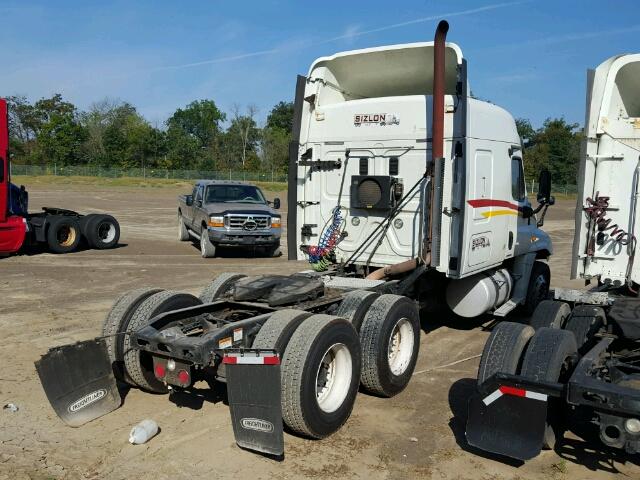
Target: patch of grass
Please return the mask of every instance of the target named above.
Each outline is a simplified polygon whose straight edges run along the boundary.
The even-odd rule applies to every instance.
[[[23,176],[13,175],[12,182],[16,184],[23,184],[28,187],[30,185],[80,185],[101,186],[157,188],[168,187],[184,187],[188,190],[193,184],[194,180],[153,178],[127,177],[110,178],[106,177],[76,176],[55,176],[51,175],[35,176]],[[285,191],[288,184],[279,182],[256,182],[255,184],[268,191]]]

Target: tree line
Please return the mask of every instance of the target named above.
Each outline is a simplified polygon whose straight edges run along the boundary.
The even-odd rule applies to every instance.
[[[541,128],[535,129],[527,119],[519,118],[516,122],[518,132],[524,143],[523,159],[525,176],[529,181],[537,180],[541,170],[546,169],[550,171],[553,183],[557,185],[577,185],[577,179],[583,133],[579,124],[566,122],[564,118],[546,119]]]
[[[286,173],[288,162],[288,147],[291,137],[293,114],[293,102],[280,101],[270,111],[262,128],[256,122],[257,108],[251,104],[244,109],[234,104],[229,113],[221,111],[212,99],[198,100],[178,109],[161,125],[152,125],[129,103],[107,99],[93,104],[87,111],[81,111],[58,93],[49,98],[43,98],[31,103],[23,96],[8,97],[10,142],[14,162],[20,164],[49,165],[84,165],[119,168],[152,168],[171,169],[271,171],[279,174]],[[549,169],[556,184],[576,184],[582,132],[578,124],[566,122],[563,118],[548,119],[536,130],[528,119],[518,118],[516,122],[519,135],[524,141],[524,155],[525,175],[528,180],[536,179],[542,169]]]
[[[18,164],[49,165],[85,165],[118,168],[144,168],[214,170],[228,169],[285,173],[288,162],[288,147],[292,131],[293,103],[281,101],[272,108],[263,127],[258,126],[256,119],[258,109],[252,104],[243,109],[235,104],[228,113],[221,110],[212,99],[197,100],[177,110],[161,125],[152,125],[130,103],[107,99],[93,104],[87,111],[82,111],[57,93],[50,98],[43,98],[32,103],[23,96],[8,97],[10,146],[14,162]]]

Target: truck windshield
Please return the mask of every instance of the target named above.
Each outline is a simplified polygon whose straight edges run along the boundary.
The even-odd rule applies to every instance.
[[[213,186],[208,186],[206,190],[205,203],[228,203],[232,202],[237,203],[256,203],[265,204],[266,201],[260,190],[256,187],[247,185],[215,185]]]

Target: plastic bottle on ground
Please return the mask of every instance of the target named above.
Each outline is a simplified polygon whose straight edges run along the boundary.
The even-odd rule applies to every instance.
[[[158,433],[158,426],[156,422],[149,419],[144,420],[134,427],[132,429],[129,436],[129,442],[132,444],[144,444],[150,439]]]

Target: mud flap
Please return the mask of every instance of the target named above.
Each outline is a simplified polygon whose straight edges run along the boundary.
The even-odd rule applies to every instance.
[[[107,349],[104,339],[96,339],[69,345],[52,348],[35,363],[40,380],[49,401],[56,413],[64,422],[73,427],[77,427],[117,409],[121,404],[121,399],[111,365],[108,358]]]
[[[280,361],[278,354],[272,350],[251,350],[225,352],[223,360],[226,372],[228,398],[235,439],[239,447],[278,457],[284,456],[283,422],[281,408],[281,394]]]
[[[469,408],[466,432],[466,439],[471,446],[496,454],[502,455],[521,460],[528,460],[538,455],[542,449],[547,417],[547,395],[502,386],[489,395],[484,397],[478,393],[474,394],[469,401]]]

